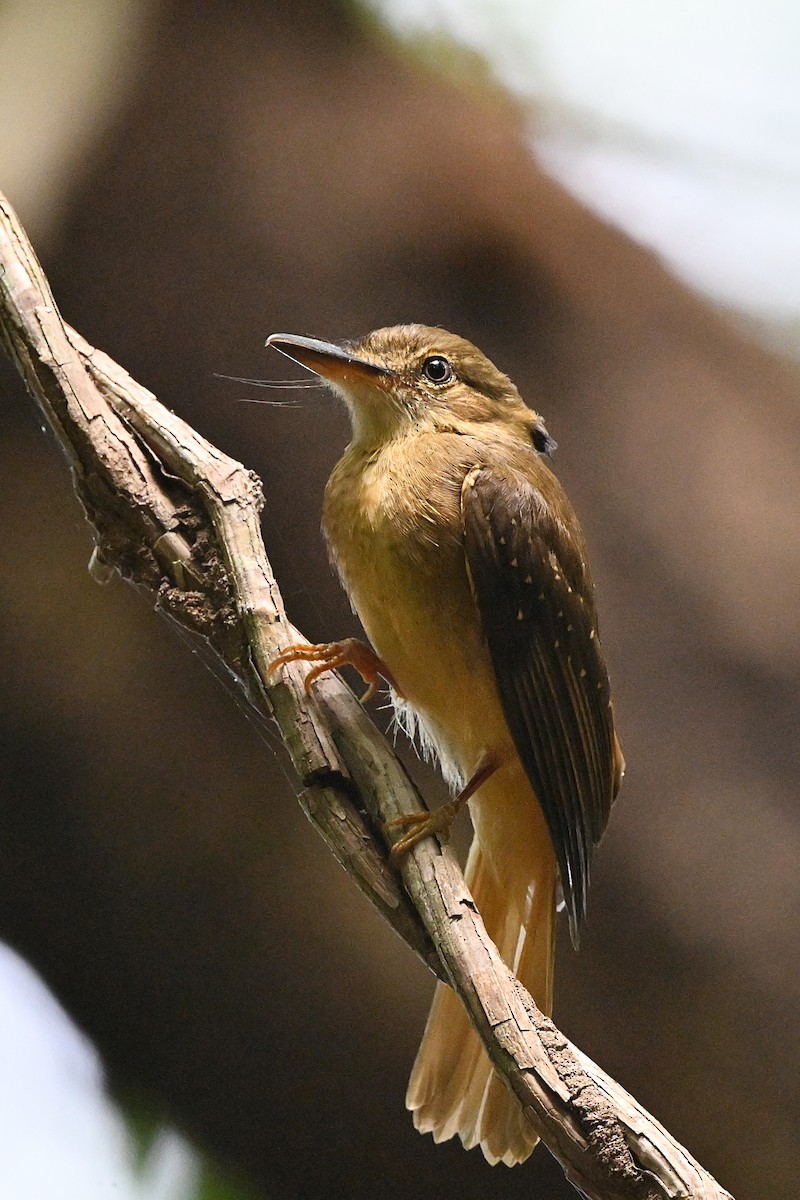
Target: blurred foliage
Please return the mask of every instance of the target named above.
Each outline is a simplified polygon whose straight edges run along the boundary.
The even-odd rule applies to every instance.
[[[120,1107],[130,1139],[133,1173],[141,1178],[152,1170],[154,1157],[159,1154],[159,1140],[172,1129],[157,1108],[142,1097],[120,1095],[112,1100]],[[184,1138],[187,1151],[195,1160],[195,1179],[169,1200],[265,1200],[264,1190],[256,1190],[242,1180],[238,1172],[214,1162],[209,1156],[201,1153]]]
[[[196,1195],[196,1200],[263,1200],[265,1194],[262,1192],[256,1193],[240,1182],[236,1182],[228,1175],[206,1162],[202,1167],[202,1171]]]

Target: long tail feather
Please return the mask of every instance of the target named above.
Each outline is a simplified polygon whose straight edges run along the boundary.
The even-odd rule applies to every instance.
[[[527,792],[524,814],[530,837],[519,837],[519,826],[509,826],[507,796],[498,802],[506,813],[498,812],[489,793],[497,789],[488,785],[482,791],[480,814],[466,869],[466,881],[489,932],[504,959],[532,995],[540,1009],[550,1015],[552,1008],[556,867],[549,839],[532,796]],[[438,983],[422,1042],[411,1075],[406,1100],[419,1132],[430,1132],[438,1143],[458,1134],[467,1150],[479,1144],[488,1162],[512,1165],[526,1160],[539,1140],[516,1099],[496,1075],[460,1001],[449,987]],[[498,845],[499,834],[505,834],[506,845]]]

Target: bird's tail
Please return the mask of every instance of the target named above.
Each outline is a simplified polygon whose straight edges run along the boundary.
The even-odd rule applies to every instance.
[[[418,1130],[432,1133],[436,1143],[458,1135],[467,1150],[479,1144],[490,1165],[501,1161],[510,1166],[528,1159],[539,1139],[524,1116],[520,1104],[495,1073],[457,995],[441,982],[437,987],[424,1035],[411,1075],[406,1100]],[[511,839],[506,825],[506,843],[498,857],[484,841],[494,830],[477,825],[465,872],[467,883],[488,930],[503,957],[544,1013],[552,1015],[556,866],[546,831],[542,837]],[[530,794],[527,799],[528,813],[535,802]],[[487,813],[491,800],[488,796],[482,810]],[[535,819],[538,827],[540,814],[536,805]]]

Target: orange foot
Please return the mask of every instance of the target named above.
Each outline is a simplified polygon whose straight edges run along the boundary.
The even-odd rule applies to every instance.
[[[390,856],[391,860],[396,862],[406,854],[419,842],[429,836],[437,835],[444,844],[448,840],[453,821],[464,804],[495,771],[498,765],[496,758],[488,756],[483,759],[475,772],[458,796],[452,801],[432,812],[428,811],[403,815],[386,823],[384,827],[388,832],[397,829],[409,830],[391,847]]]
[[[422,840],[429,836],[438,836],[444,844],[449,838],[452,824],[461,806],[461,797],[435,810],[403,815],[386,823],[384,828],[389,831],[404,829],[408,831],[391,847],[390,857],[393,862],[397,862]]]
[[[291,644],[270,663],[268,669],[269,676],[279,667],[294,661],[312,662],[318,664],[305,676],[304,687],[307,695],[311,695],[311,686],[316,679],[326,672],[347,665],[354,667],[368,686],[368,691],[360,698],[363,704],[375,696],[379,683],[379,677],[383,677],[399,695],[403,696],[393,677],[383,662],[370,647],[358,639],[349,638],[338,642],[315,644]]]

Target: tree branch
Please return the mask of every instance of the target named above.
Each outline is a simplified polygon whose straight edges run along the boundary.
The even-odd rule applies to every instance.
[[[452,853],[427,838],[402,863],[402,883],[388,861],[382,823],[422,808],[422,799],[404,769],[347,687],[333,674],[319,680],[312,700],[302,690],[306,667],[295,663],[270,679],[267,665],[287,644],[302,638],[289,623],[264,550],[258,518],[263,500],[257,477],[211,445],[118,366],[62,322],[39,264],[8,203],[0,195],[0,339],[52,427],[70,462],[75,488],[95,534],[96,548],[89,566],[99,580],[115,570],[144,591],[179,624],[213,651],[261,717],[274,718],[303,786],[300,803],[335,855],[364,893],[426,965],[456,988],[495,1066],[574,1185],[592,1200],[730,1200],[729,1195],[639,1104],[563,1036],[512,975],[489,938]]]

